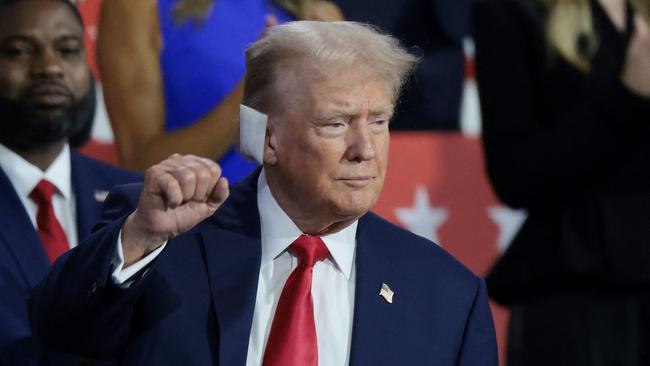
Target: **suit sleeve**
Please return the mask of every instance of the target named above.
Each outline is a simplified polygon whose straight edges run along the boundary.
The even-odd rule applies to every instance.
[[[112,192],[105,204],[104,220],[90,237],[81,244],[58,259],[47,276],[34,290],[30,299],[30,322],[35,334],[49,347],[81,356],[100,359],[108,359],[117,357],[127,343],[136,304],[146,285],[148,275],[127,289],[115,286],[111,280],[111,265],[120,229],[126,217],[135,206],[134,194],[129,194],[119,189]]]
[[[544,42],[541,20],[537,19],[535,13],[523,7],[524,1],[494,0],[478,2],[473,11],[473,32],[476,43],[476,62],[483,121],[483,138],[488,173],[496,192],[503,201],[511,206],[528,208],[555,200],[563,200],[574,195],[588,185],[617,167],[631,148],[640,143],[639,132],[648,127],[646,116],[650,113],[650,100],[634,95],[615,79],[601,87],[587,90],[578,103],[566,106],[550,120],[543,120],[547,106],[541,102],[545,99],[542,76],[549,58]]]
[[[469,314],[464,333],[459,360],[457,366],[498,366],[498,354],[495,331],[491,312],[488,304],[486,284],[483,280],[479,278],[475,297]]]

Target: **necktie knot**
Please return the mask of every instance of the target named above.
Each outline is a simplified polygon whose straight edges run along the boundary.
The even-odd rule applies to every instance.
[[[43,179],[35,187],[30,194],[30,196],[39,206],[41,205],[50,203],[53,195],[56,189],[52,183],[47,180]]]
[[[329,252],[327,248],[319,236],[304,235],[303,234],[290,245],[289,250],[298,257],[298,264],[301,266],[312,267],[315,263],[324,259],[328,256]]]

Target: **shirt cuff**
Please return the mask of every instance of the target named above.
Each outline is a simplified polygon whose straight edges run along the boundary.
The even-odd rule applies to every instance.
[[[112,261],[112,265],[114,269],[111,276],[113,283],[123,288],[128,288],[135,281],[131,278],[148,265],[159,255],[166,245],[167,241],[163,242],[160,246],[143,258],[136,262],[126,268],[123,268],[124,264],[124,257],[121,238],[121,229],[118,235],[116,250]]]

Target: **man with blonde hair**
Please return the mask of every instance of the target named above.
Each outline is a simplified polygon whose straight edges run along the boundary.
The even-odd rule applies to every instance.
[[[262,152],[263,167],[231,190],[215,162],[200,157],[175,155],[147,170],[144,186],[128,186],[111,193],[105,213],[113,220],[91,238],[92,243],[74,251],[58,263],[32,300],[32,317],[35,328],[49,345],[89,357],[120,358],[121,364],[272,365],[497,365],[494,333],[484,283],[436,245],[391,224],[369,211],[380,194],[386,170],[389,140],[388,124],[403,81],[417,61],[393,39],[365,25],[347,22],[296,22],[274,27],[248,50],[245,103],[269,116]]]

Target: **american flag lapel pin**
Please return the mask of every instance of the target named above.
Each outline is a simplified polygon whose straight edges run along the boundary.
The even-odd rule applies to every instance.
[[[379,295],[384,298],[384,299],[387,303],[392,304],[393,302],[394,292],[387,284],[382,282],[382,285],[380,290]]]
[[[104,190],[95,190],[94,193],[94,197],[97,203],[103,203],[108,195],[109,193],[108,191]]]

